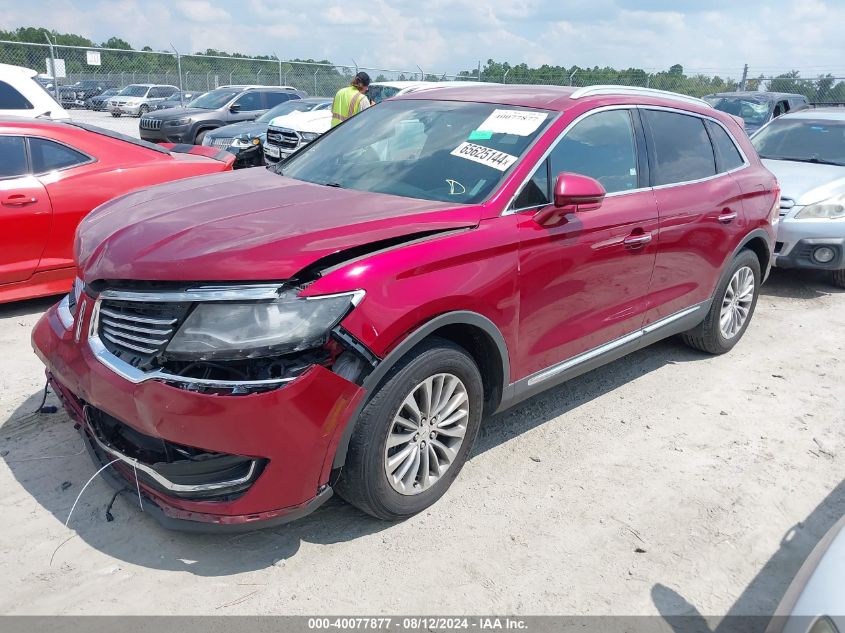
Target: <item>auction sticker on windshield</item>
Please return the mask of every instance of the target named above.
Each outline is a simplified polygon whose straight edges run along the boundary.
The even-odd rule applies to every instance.
[[[517,159],[517,157],[497,150],[468,142],[464,142],[449,154],[476,162],[501,171],[506,171]]]
[[[522,136],[529,136],[535,132],[547,117],[547,113],[534,111],[518,110],[495,109],[484,122],[478,126],[477,130],[481,131]]]

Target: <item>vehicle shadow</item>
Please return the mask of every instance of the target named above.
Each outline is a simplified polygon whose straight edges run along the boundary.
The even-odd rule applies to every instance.
[[[59,300],[62,295],[50,296],[13,302],[5,304],[0,304],[0,319],[5,318],[10,318],[41,313],[45,311]]]
[[[663,584],[655,584],[651,592],[653,603],[669,625],[678,633],[694,630],[703,632],[726,633],[738,630],[763,633],[769,620],[802,565],[817,544],[845,513],[845,480],[842,480],[806,518],[788,530],[781,540],[780,546],[747,586],[724,616],[717,619],[702,615],[698,609],[680,594]]]
[[[845,294],[845,289],[834,286],[828,279],[827,274],[823,271],[773,268],[767,281],[761,288],[760,295],[766,297],[777,297],[795,299],[814,299],[833,294]]]

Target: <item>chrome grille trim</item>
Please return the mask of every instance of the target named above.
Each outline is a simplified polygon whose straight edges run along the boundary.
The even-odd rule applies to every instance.
[[[142,129],[155,130],[160,130],[162,126],[162,120],[158,119],[150,118],[146,118],[142,117],[138,126]]]
[[[118,345],[146,354],[153,354],[157,352],[157,349],[149,349],[145,348],[123,341],[117,339],[112,336],[108,332],[104,331],[103,333],[103,337],[112,342]]]
[[[234,137],[221,137],[212,139],[211,146],[216,148],[225,149],[229,147],[232,143],[234,141]]]
[[[147,328],[137,326],[133,326],[115,321],[110,318],[103,318],[102,323],[110,327],[125,330],[136,332],[141,332],[147,334],[169,334],[170,329],[166,330]],[[104,315],[105,311],[103,311]]]
[[[176,324],[177,320],[175,319],[155,319],[148,317],[138,317],[130,316],[112,311],[107,308],[101,308],[102,315],[103,314],[113,318],[133,322],[138,322],[155,325],[169,326]]]

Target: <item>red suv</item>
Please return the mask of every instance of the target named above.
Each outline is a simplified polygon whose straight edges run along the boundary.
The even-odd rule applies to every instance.
[[[239,528],[280,523],[312,511],[334,492],[379,519],[398,519],[422,511],[444,494],[464,463],[484,417],[664,337],[681,333],[688,344],[710,353],[728,352],[741,338],[753,313],[760,285],[768,272],[779,198],[776,180],[762,165],[738,122],[699,100],[669,93],[616,87],[569,88],[481,85],[427,90],[385,102],[345,122],[271,170],[246,170],[171,183],[127,195],[102,206],[81,223],[75,246],[79,278],[70,294],[40,320],[32,336],[53,387],[84,433],[91,452],[120,489],[131,490],[164,525],[180,529]]]

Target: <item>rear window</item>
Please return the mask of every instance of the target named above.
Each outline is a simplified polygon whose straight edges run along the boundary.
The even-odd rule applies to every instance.
[[[19,176],[27,173],[27,164],[23,138],[18,136],[0,136],[0,178],[6,178]]]
[[[19,92],[6,82],[0,81],[0,110],[16,110],[33,109],[33,105]]]
[[[655,186],[692,181],[716,175],[716,170],[714,153],[702,119],[695,116],[656,110],[642,110],[648,125],[651,147],[657,164],[653,166],[652,182]]]
[[[83,164],[91,160],[88,156],[69,147],[49,140],[37,138],[30,138],[30,150],[34,173],[39,174]]]
[[[733,170],[744,165],[744,161],[734,142],[723,128],[716,123],[708,122],[708,126],[719,166],[719,171],[724,172]]]
[[[66,123],[66,124],[97,134],[121,141],[166,155],[171,154],[167,150],[158,145],[145,141],[114,131],[83,123],[76,121]]]

